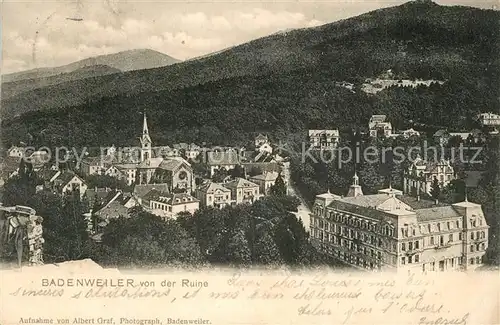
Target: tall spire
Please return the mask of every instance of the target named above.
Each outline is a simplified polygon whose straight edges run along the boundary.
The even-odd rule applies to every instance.
[[[149,135],[146,113],[144,111],[143,126],[143,135]]]
[[[467,187],[466,185],[465,188],[465,200],[463,201],[468,202]]]

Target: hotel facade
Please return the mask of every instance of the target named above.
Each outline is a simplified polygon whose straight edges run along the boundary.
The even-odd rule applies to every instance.
[[[321,251],[355,268],[380,271],[392,270],[396,271],[409,269],[425,271],[470,270],[482,265],[488,244],[488,229],[481,206],[467,201],[449,205],[436,205],[432,202],[424,202],[399,195],[400,192],[385,190],[373,195],[362,195],[342,197],[329,192],[316,197],[311,216],[311,242]]]

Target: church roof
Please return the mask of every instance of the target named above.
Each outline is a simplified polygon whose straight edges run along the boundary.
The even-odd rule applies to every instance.
[[[163,158],[151,158],[141,162],[138,166],[138,168],[148,169],[149,168],[158,168],[162,162],[163,160]]]
[[[176,170],[183,165],[191,166],[190,165],[185,159],[184,159],[180,157],[172,157],[170,158],[166,158],[159,164],[158,168],[171,171],[175,171]]]

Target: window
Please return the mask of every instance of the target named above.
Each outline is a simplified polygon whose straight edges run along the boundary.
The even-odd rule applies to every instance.
[[[457,219],[456,223],[456,227],[459,228],[460,228],[460,223]]]
[[[401,250],[404,251],[406,250],[406,245],[407,244],[403,243],[401,245]]]
[[[428,227],[428,231],[429,233],[433,230],[431,228],[431,224],[429,224]]]
[[[460,231],[459,236],[459,240],[463,240],[462,234]]]
[[[476,264],[481,264],[481,258],[480,257],[476,257]]]
[[[412,256],[409,256],[408,259],[408,264],[411,264],[412,262]]]
[[[474,252],[474,245],[470,245],[470,252]]]
[[[441,230],[441,225],[439,222],[437,225],[438,232],[442,231]]]
[[[471,258],[469,262],[469,264],[473,265],[474,263],[474,258]]]
[[[415,263],[419,263],[419,255],[417,255],[419,254],[415,255]]]
[[[444,237],[442,234],[440,237],[440,245],[444,245]]]
[[[404,265],[406,264],[406,259],[403,255],[403,257],[401,257],[401,264]]]
[[[449,242],[453,242],[453,234],[449,234]]]
[[[447,222],[447,228],[448,230],[452,228],[451,227],[450,222]]]
[[[419,241],[415,241],[415,249],[419,249]]]
[[[410,251],[413,250],[413,242],[409,242],[408,244],[408,248]]]
[[[473,239],[474,239],[474,232],[471,232],[471,234],[470,238]]]

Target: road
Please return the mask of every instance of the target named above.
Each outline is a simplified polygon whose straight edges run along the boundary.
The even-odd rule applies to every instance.
[[[297,218],[301,219],[305,228],[308,233],[310,229],[310,215],[311,211],[308,207],[305,200],[300,194],[294,187],[291,179],[289,167],[289,162],[285,162],[283,165],[283,176],[288,186],[287,187],[288,195],[294,196],[298,197],[301,202],[298,208],[298,212],[294,212]]]

